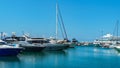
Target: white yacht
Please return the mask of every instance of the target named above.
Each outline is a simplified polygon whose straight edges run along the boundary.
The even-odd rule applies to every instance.
[[[7,37],[4,39],[7,43],[12,44],[19,44],[19,47],[23,47],[25,49],[22,51],[30,51],[34,52],[37,51],[42,51],[45,47],[46,46],[41,46],[30,43],[26,40],[29,39],[24,37],[20,37],[14,36],[16,37]]]
[[[115,46],[116,42],[116,40],[120,41],[120,37],[114,36],[110,34],[107,34],[103,36],[99,39],[94,40],[93,44],[98,45],[104,47],[109,47],[107,48],[111,47],[110,48]]]
[[[68,46],[68,45],[63,44],[55,42],[57,41],[55,40],[48,39],[42,38],[30,38],[32,39],[28,39],[27,42],[34,44],[34,45],[45,46],[44,50],[53,51],[59,50],[63,50],[69,47]]]

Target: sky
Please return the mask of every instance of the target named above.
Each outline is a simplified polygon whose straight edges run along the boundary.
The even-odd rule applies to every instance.
[[[67,34],[69,39],[75,38],[80,41],[92,41],[97,38],[98,38],[103,34],[111,33],[112,34],[117,20],[120,20],[120,0],[58,0],[59,7],[62,15],[66,30]],[[11,32],[16,32],[17,35],[22,35],[23,32],[31,34],[29,35],[31,36],[42,37],[46,37],[55,36],[56,16],[56,0],[0,0],[0,32],[5,32],[8,34],[6,35],[11,35]],[[58,38],[62,38],[61,33],[59,28],[58,37]]]

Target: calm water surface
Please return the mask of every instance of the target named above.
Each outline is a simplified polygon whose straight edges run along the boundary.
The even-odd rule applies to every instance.
[[[35,53],[23,53],[19,55],[16,57],[9,57],[11,56],[5,57],[0,57],[0,68],[69,68],[67,67],[72,68],[120,68],[120,55],[118,51],[117,53],[117,51],[113,49],[101,48],[92,47],[78,46],[79,47],[72,48],[66,49],[68,50],[60,51],[50,51]]]

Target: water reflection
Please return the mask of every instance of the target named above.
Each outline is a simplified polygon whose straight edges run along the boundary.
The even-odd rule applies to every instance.
[[[49,55],[62,55],[67,56],[68,53],[65,51],[45,51],[44,54]]]
[[[16,56],[0,56],[0,62],[19,62],[20,61],[18,57]]]
[[[116,50],[114,48],[94,48],[94,51],[96,49],[96,51],[93,52],[96,53],[100,55],[109,56],[116,56],[118,54]]]
[[[19,57],[15,56],[0,56],[0,68],[18,68],[19,67],[19,63],[20,63]]]
[[[81,47],[71,48],[64,51],[52,51],[36,52],[25,52],[21,53],[18,57],[0,57],[0,68],[69,68],[67,67],[72,68],[90,68],[88,67],[93,68],[114,68],[114,64],[116,68],[120,68],[120,56],[118,56],[118,52],[114,49],[101,48],[99,47],[100,48],[92,47],[82,47],[84,46]]]
[[[46,51],[42,52],[25,52],[21,53],[21,55],[19,56],[24,57],[34,57],[38,56],[41,57],[45,57],[51,55],[62,55],[66,56],[67,54],[67,52],[65,51]]]
[[[63,62],[60,60],[65,60],[65,59],[67,55],[66,51],[46,51],[44,52],[25,52],[20,55],[20,60],[22,63],[21,64],[25,67],[23,68],[30,67],[28,68],[33,68],[38,67],[36,68],[42,67],[43,68],[47,68],[47,66],[49,66],[54,65],[51,67],[55,67],[58,66],[59,62]],[[29,67],[28,65],[29,63]]]
[[[116,49],[115,49],[117,54],[118,54],[119,57],[120,55],[120,50]]]
[[[97,47],[85,47],[83,46],[81,47],[82,46],[78,47],[74,50],[69,51],[69,58],[68,56],[69,60],[66,60],[66,64],[67,62],[66,66],[68,67],[77,68],[90,68],[88,67],[93,68],[114,68],[114,64],[116,67],[117,68],[119,68],[120,66],[120,65],[115,65],[120,63],[120,58],[116,52],[116,50],[114,49],[103,48]]]

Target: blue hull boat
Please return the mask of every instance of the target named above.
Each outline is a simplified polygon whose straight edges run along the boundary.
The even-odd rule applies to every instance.
[[[23,49],[24,48],[0,48],[0,56],[17,56]]]
[[[1,40],[0,41],[0,56],[15,56],[19,54],[19,53],[24,49],[20,47],[16,45],[17,46],[11,46],[9,45],[5,42]]]

